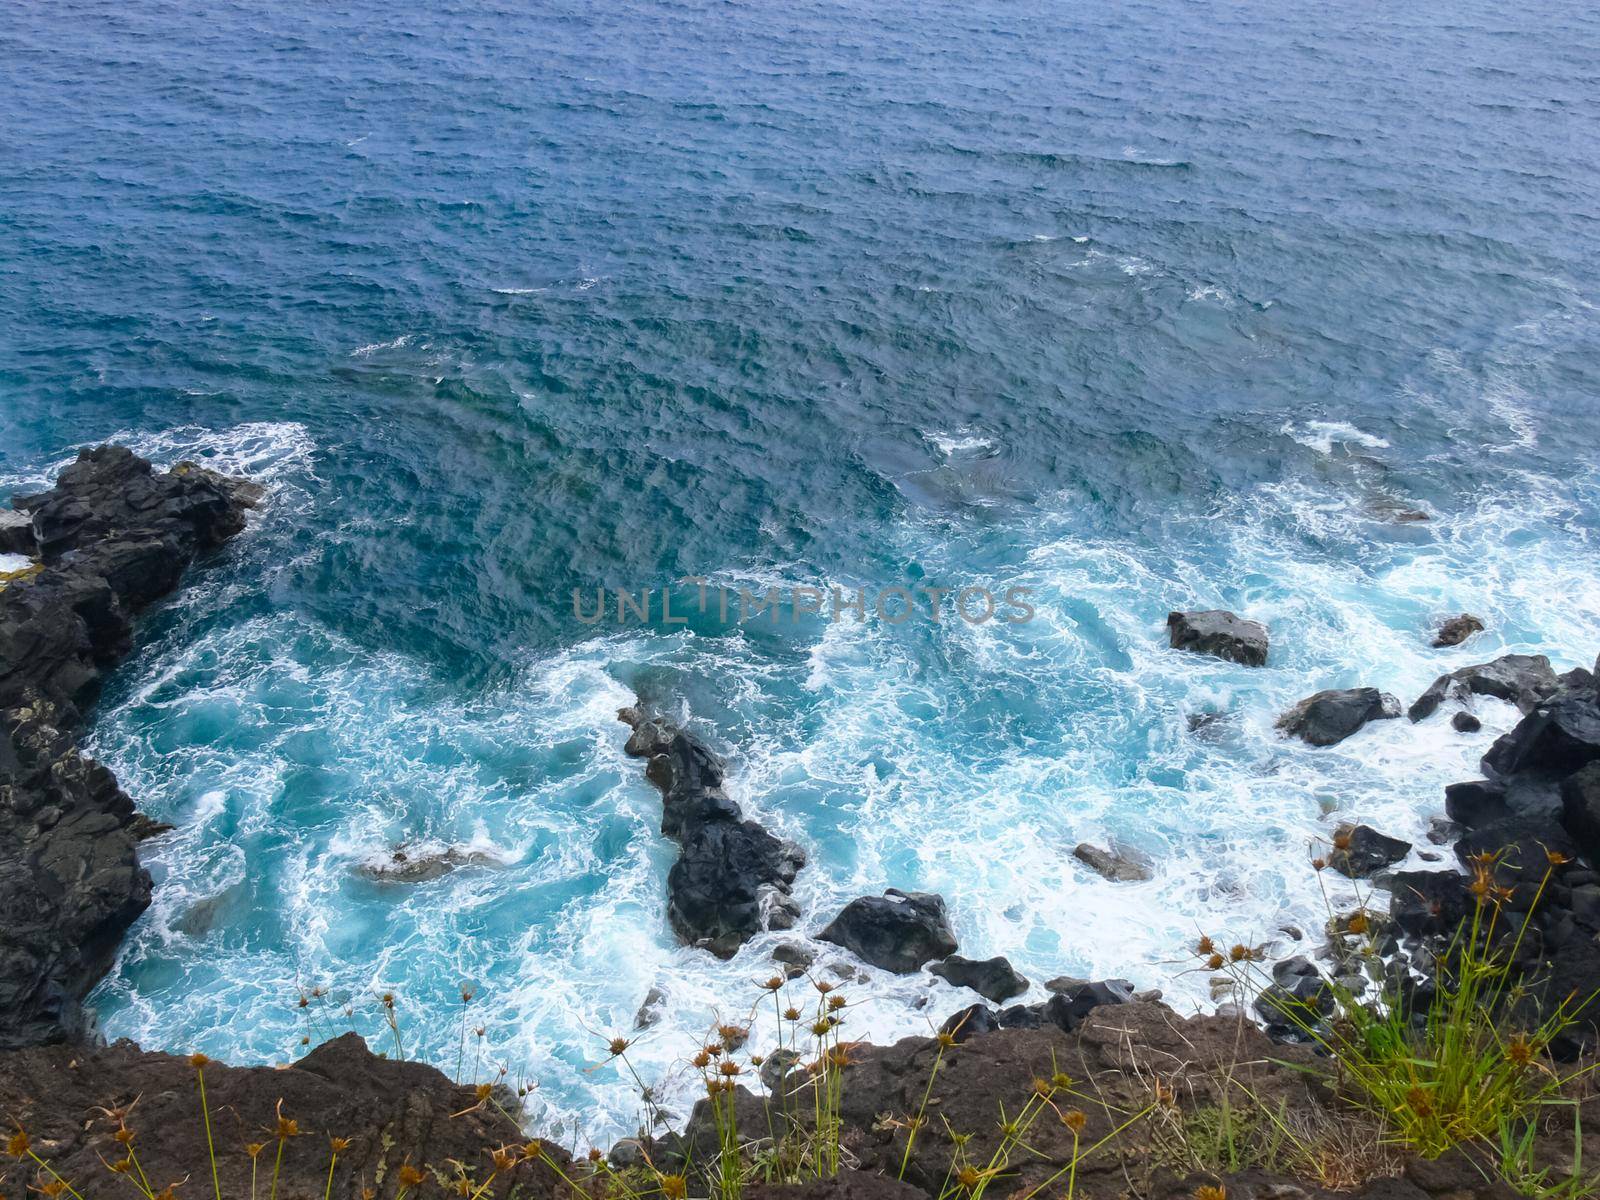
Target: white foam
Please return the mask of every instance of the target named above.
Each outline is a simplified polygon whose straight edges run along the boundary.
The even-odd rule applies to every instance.
[[[923,433],[924,438],[933,444],[945,457],[977,452],[986,452],[993,449],[993,444],[989,439],[965,429],[960,429],[952,432],[938,431]]]
[[[1288,421],[1279,431],[1302,445],[1315,450],[1324,455],[1332,455],[1335,445],[1355,445],[1368,449],[1387,449],[1391,443],[1380,437],[1367,433],[1346,422],[1313,420],[1300,425]]]
[[[350,357],[367,357],[382,350],[400,349],[405,347],[415,340],[416,334],[404,334],[390,341],[370,344],[362,346],[350,352]]]
[[[0,554],[0,574],[10,573],[22,570],[32,565],[33,560],[23,555],[11,554]]]

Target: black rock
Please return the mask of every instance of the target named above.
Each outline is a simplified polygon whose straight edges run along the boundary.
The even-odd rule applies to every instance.
[[[1458,732],[1465,733],[1472,733],[1480,731],[1482,727],[1482,722],[1477,716],[1463,710],[1455,713],[1451,720],[1452,727]]]
[[[762,930],[792,928],[799,913],[791,894],[792,885],[805,860],[804,851],[749,820],[723,790],[724,765],[708,747],[659,715],[628,707],[617,715],[633,728],[625,752],[647,759],[645,775],[663,793],[662,833],[678,842],[681,856],[668,873],[668,922],[684,942],[730,958],[745,941]]]
[[[1592,763],[1568,777],[1562,784],[1562,824],[1589,862],[1600,867],[1600,763]]]
[[[1465,667],[1437,678],[1407,712],[1413,722],[1421,721],[1436,711],[1454,688],[1468,694],[1488,696],[1516,704],[1525,714],[1558,690],[1559,683],[1547,656],[1504,655],[1488,663]]]
[[[1136,1003],[1133,986],[1128,980],[1114,979],[1087,983],[1055,994],[1042,1006],[1045,1020],[1071,1033],[1091,1011],[1102,1006]]]
[[[1171,612],[1167,619],[1170,647],[1193,651],[1251,666],[1264,666],[1267,660],[1269,639],[1267,628],[1258,622],[1241,618],[1234,613],[1222,610]]]
[[[957,950],[958,943],[950,927],[943,898],[932,893],[908,893],[889,888],[882,897],[861,897],[849,903],[817,937],[846,948],[868,963],[898,973],[911,973],[933,960],[946,958]]]
[[[1372,688],[1355,688],[1321,691],[1299,702],[1277,719],[1276,728],[1285,735],[1298,737],[1314,746],[1331,746],[1349,737],[1370,721],[1397,718],[1402,713],[1397,698]]]
[[[971,1037],[995,1031],[1001,1027],[997,1014],[985,1004],[973,1004],[954,1013],[941,1025],[940,1032],[952,1036],[957,1044],[963,1043]]]
[[[1028,980],[1015,970],[1006,958],[999,956],[984,960],[972,960],[959,955],[952,955],[930,968],[931,973],[944,979],[954,986],[970,988],[986,998],[998,1003],[1022,994],[1028,990]]]
[[[1553,778],[1564,777],[1600,759],[1600,701],[1591,691],[1574,691],[1540,704],[1514,728],[1496,741],[1482,760],[1483,770],[1492,777],[1507,777],[1527,772]]]
[[[129,650],[133,614],[173,588],[190,562],[243,529],[244,513],[262,494],[255,486],[185,463],[159,474],[149,462],[118,446],[83,450],[47,492],[14,501],[26,524],[10,514],[3,523],[5,550],[37,557],[36,567],[0,583],[0,826],[0,1041],[0,1049],[79,1038],[87,1031],[81,1000],[109,967],[124,931],[150,902],[150,877],[137,863],[136,844],[147,829],[110,772],[80,753],[75,743],[106,666]]]
[[[1413,938],[1451,936],[1457,931],[1472,909],[1473,899],[1467,889],[1467,878],[1453,871],[1396,872],[1390,879],[1390,916],[1398,930]]]
[[[1366,825],[1343,825],[1336,831],[1334,848],[1328,857],[1329,865],[1349,878],[1362,879],[1403,860],[1411,851],[1412,843],[1384,835]]]
[[[1451,647],[1459,644],[1475,633],[1483,631],[1485,626],[1481,619],[1471,614],[1464,613],[1444,621],[1432,640],[1432,646],[1436,648]]]

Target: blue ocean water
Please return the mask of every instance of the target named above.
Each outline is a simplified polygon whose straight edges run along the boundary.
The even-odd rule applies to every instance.
[[[168,463],[186,455],[249,472],[271,485],[256,524],[153,616],[103,700],[91,748],[174,833],[147,848],[157,898],[96,997],[107,1035],[240,1060],[279,1061],[348,1024],[387,1044],[377,993],[397,995],[406,1051],[453,1070],[506,1070],[538,1084],[531,1107],[600,1139],[639,1119],[616,1065],[592,1069],[653,986],[668,996],[632,1056],[662,1080],[717,1016],[753,1000],[776,935],[725,964],[675,945],[664,920],[659,800],[630,759],[614,711],[642,689],[688,715],[730,761],[735,796],[807,850],[801,935],[816,932],[845,899],[886,885],[941,891],[966,953],[1008,955],[1037,985],[1055,974],[1126,976],[1184,1006],[1206,1005],[1205,977],[1170,965],[1198,932],[1275,939],[1285,924],[1315,931],[1324,910],[1306,853],[1342,819],[1415,838],[1513,713],[1489,704],[1483,734],[1456,736],[1442,720],[1376,725],[1330,751],[1283,743],[1270,728],[1286,705],[1317,687],[1374,684],[1411,699],[1438,671],[1509,650],[1590,662],[1600,645],[1600,15],[1578,3],[1111,4],[552,1],[538,5],[0,3],[0,483],[40,484],[78,444],[116,438]],[[1026,624],[584,625],[572,619],[572,588],[745,584],[1034,588],[1038,616]],[[1165,648],[1163,617],[1171,607],[1227,606],[1269,622],[1270,666],[1258,672]],[[971,997],[924,976],[849,985],[857,1036],[890,1037],[926,1028]],[[401,842],[467,846],[501,864],[383,887],[353,871]],[[1150,853],[1149,883],[1111,884],[1069,853],[1116,836]],[[1490,630],[1459,650],[1430,651],[1431,622],[1465,608]],[[464,1069],[459,985],[476,987]],[[1194,734],[1187,718],[1214,710],[1231,718]]]

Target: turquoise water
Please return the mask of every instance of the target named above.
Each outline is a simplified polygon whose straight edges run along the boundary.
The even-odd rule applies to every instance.
[[[613,1067],[590,1070],[653,985],[669,992],[664,1016],[633,1052],[647,1076],[665,1076],[714,1018],[746,1007],[775,937],[725,964],[674,945],[662,914],[671,847],[614,712],[641,688],[680,707],[730,760],[735,798],[809,851],[797,892],[811,933],[849,897],[890,885],[943,891],[967,954],[1005,953],[1030,977],[1122,974],[1188,1008],[1208,1001],[1204,979],[1170,967],[1198,930],[1261,939],[1320,920],[1306,845],[1345,818],[1415,838],[1512,712],[1486,705],[1481,735],[1390,722],[1321,752],[1276,739],[1273,716],[1313,688],[1369,683],[1413,698],[1439,670],[1514,649],[1587,664],[1600,646],[1597,226],[1600,20],[1579,5],[1334,5],[1313,13],[1253,5],[656,4],[600,2],[499,8],[296,5],[9,5],[1,25],[0,483],[32,487],[81,442],[118,437],[162,462],[195,455],[269,481],[270,502],[246,536],[155,615],[101,704],[91,744],[151,814],[180,828],[147,850],[157,896],[96,999],[107,1034],[241,1060],[278,1061],[345,1021],[386,1040],[375,994],[398,994],[405,1049],[457,1070],[461,981],[473,981],[487,1060],[539,1083],[532,1109],[598,1139],[632,1124],[639,1108]],[[657,587],[689,575],[737,584],[1032,586],[1039,616],[1027,624],[581,625],[571,589]],[[1167,609],[1223,605],[1269,622],[1275,651],[1261,672],[1174,654],[1163,645]],[[857,1035],[917,1033],[970,997],[925,976],[851,984]],[[353,871],[401,840],[470,847],[498,862],[411,887],[380,887]],[[1116,835],[1152,853],[1156,879],[1114,886],[1083,870],[1070,848]],[[1425,648],[1432,621],[1466,608],[1491,629],[1454,651]],[[332,1000],[311,1027],[295,999],[320,985]],[[1211,739],[1189,733],[1188,715],[1234,713]],[[1428,523],[1385,520],[1396,506],[1427,510]]]

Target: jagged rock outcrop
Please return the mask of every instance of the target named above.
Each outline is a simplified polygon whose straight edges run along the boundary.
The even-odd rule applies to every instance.
[[[1486,663],[1465,667],[1438,677],[1408,710],[1409,720],[1416,722],[1428,718],[1451,694],[1488,696],[1515,704],[1524,713],[1531,711],[1537,704],[1555,693],[1561,684],[1546,656],[1510,654]]]
[[[450,1161],[462,1162],[481,1182],[495,1169],[487,1156],[497,1147],[522,1145],[525,1136],[499,1110],[430,1066],[378,1057],[353,1032],[324,1043],[287,1069],[209,1064],[204,1067],[219,1186],[225,1196],[251,1195],[252,1162],[243,1148],[249,1142],[268,1144],[257,1182],[264,1196],[277,1149],[272,1134],[279,1110],[299,1128],[285,1144],[277,1190],[281,1197],[334,1197],[355,1200],[376,1185],[393,1194],[402,1162],[427,1173],[427,1192],[438,1196],[456,1173]],[[205,1128],[200,1118],[196,1071],[185,1058],[146,1051],[124,1040],[107,1047],[44,1046],[0,1055],[0,1110],[26,1132],[36,1150],[88,1195],[104,1194],[117,1182],[104,1165],[124,1156],[103,1110],[134,1105],[126,1120],[136,1136],[139,1164],[157,1190],[189,1177],[194,1188],[211,1170]],[[544,1143],[547,1161],[521,1162],[497,1178],[494,1193],[543,1200],[572,1195],[555,1170],[570,1171],[570,1158],[558,1145]],[[348,1139],[329,1182],[329,1137]]]
[[[861,897],[850,902],[819,935],[818,939],[845,947],[870,964],[897,973],[911,973],[932,960],[945,958],[957,951],[958,943],[950,927],[944,899],[936,894],[888,889],[882,897]]]
[[[1300,701],[1277,719],[1276,728],[1285,735],[1297,737],[1311,745],[1322,747],[1334,745],[1351,736],[1371,721],[1397,718],[1402,714],[1398,698],[1370,687],[1334,689],[1320,691]]]
[[[746,940],[762,930],[792,928],[799,914],[790,890],[806,856],[796,844],[780,839],[744,815],[723,789],[724,764],[708,747],[661,716],[630,707],[618,715],[632,730],[625,749],[629,755],[646,759],[646,775],[663,796],[662,833],[679,843],[681,854],[668,875],[668,920],[679,937],[722,958],[731,957]]]
[[[1242,618],[1231,612],[1223,610],[1171,612],[1167,619],[1170,646],[1233,661],[1248,666],[1266,666],[1269,640],[1267,627],[1258,622]]]
[[[1486,779],[1461,782],[1446,789],[1446,811],[1465,831],[1454,847],[1462,868],[1482,873],[1494,899],[1512,915],[1499,926],[1511,932],[1505,952],[1516,951],[1513,967],[1527,982],[1530,1021],[1549,1014],[1560,1001],[1576,996],[1577,1026],[1552,1050],[1570,1056],[1600,1040],[1600,1003],[1592,999],[1600,989],[1600,889],[1597,885],[1596,785],[1600,780],[1600,688],[1593,674],[1581,668],[1556,677],[1544,656],[1507,656],[1521,660],[1497,672],[1495,685],[1524,707],[1525,717],[1481,759]],[[1432,952],[1456,933],[1477,902],[1465,874],[1406,872],[1392,876],[1391,915],[1399,932]]]
[[[80,753],[75,744],[106,668],[131,648],[132,615],[175,587],[188,564],[242,530],[245,512],[261,495],[258,487],[185,462],[164,473],[122,447],[85,449],[46,493],[15,499],[16,512],[27,517],[26,535],[14,517],[6,523],[8,545],[36,559],[36,566],[0,585],[0,913],[0,1049],[78,1037],[85,1029],[81,1000],[108,968],[123,932],[149,903],[150,881],[134,850],[145,828],[111,773]]]

